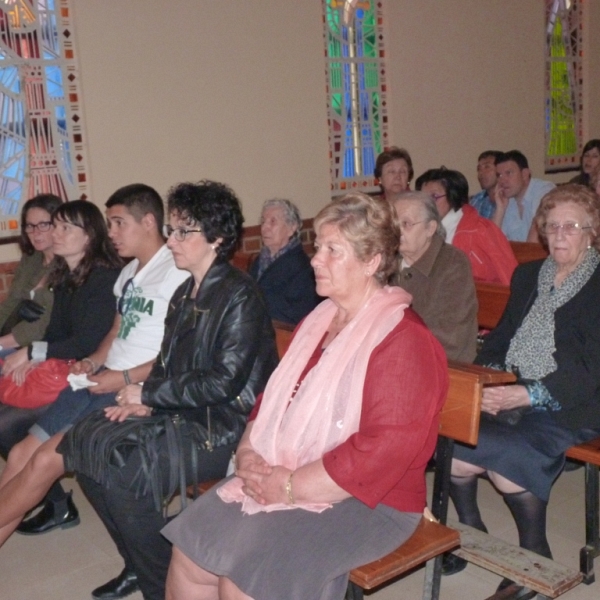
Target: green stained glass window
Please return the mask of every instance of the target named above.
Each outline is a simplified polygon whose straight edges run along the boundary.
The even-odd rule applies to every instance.
[[[85,164],[84,134],[81,113],[78,75],[70,14],[70,0],[1,0],[0,8],[0,237],[9,237],[19,233],[19,218],[22,202],[40,193],[53,193],[65,199],[87,198],[88,192],[88,180]]]
[[[546,149],[545,162],[546,172],[557,172],[578,168],[582,144],[582,112],[583,108],[582,93],[582,0],[546,0],[546,64],[545,131]]]
[[[348,25],[343,23],[344,0],[323,0],[328,102],[328,113],[332,188],[333,192],[353,189],[368,190],[377,188],[373,173],[376,158],[387,143],[387,125],[386,92],[381,2],[370,0],[357,0]]]

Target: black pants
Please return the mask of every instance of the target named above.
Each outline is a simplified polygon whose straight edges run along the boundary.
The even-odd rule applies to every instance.
[[[26,409],[0,404],[0,455],[6,460],[12,447],[24,439],[28,434],[29,428],[36,423],[40,416],[47,410],[50,405],[34,409]],[[52,486],[45,497],[45,501],[50,501],[55,503],[66,500],[67,496],[59,482],[57,480]]]
[[[171,553],[171,545],[159,532],[167,522],[163,514],[155,509],[154,501],[151,494],[137,498],[131,482],[139,473],[140,462],[138,453],[132,452],[123,468],[111,470],[107,486],[100,485],[85,475],[78,474],[78,480],[83,490],[105,525],[125,563],[126,567],[136,573],[143,596],[145,600],[164,600],[166,579]],[[224,477],[226,473],[228,462],[236,445],[227,445],[210,451],[200,451],[197,470],[198,482]],[[162,479],[167,480],[168,458],[165,444],[161,446],[160,459],[161,472],[166,476]],[[190,481],[190,458],[186,456],[187,476]]]

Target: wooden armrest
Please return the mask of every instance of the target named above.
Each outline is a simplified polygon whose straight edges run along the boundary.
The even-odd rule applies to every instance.
[[[448,365],[449,369],[457,370],[472,374],[477,375],[479,380],[482,385],[499,385],[508,383],[512,383],[516,381],[516,377],[514,373],[493,369],[477,365],[457,361],[449,360]]]

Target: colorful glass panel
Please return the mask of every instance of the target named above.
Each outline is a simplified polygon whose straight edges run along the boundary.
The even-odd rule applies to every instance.
[[[381,1],[359,0],[348,26],[343,23],[344,0],[323,0],[329,132],[332,188],[333,192],[352,189],[371,190],[377,188],[373,172],[376,158],[387,143],[387,114],[386,109],[384,55]]]
[[[40,193],[54,193],[65,199],[86,198],[88,194],[85,161],[84,135],[79,105],[78,74],[72,38],[69,0],[0,0],[0,238],[19,234],[19,216],[22,203],[27,199]]]
[[[582,114],[583,108],[582,85],[582,64],[583,50],[582,41],[583,29],[582,6],[583,0],[546,0],[546,92],[545,117],[546,151],[545,164],[546,172],[553,172],[578,169],[582,143]]]

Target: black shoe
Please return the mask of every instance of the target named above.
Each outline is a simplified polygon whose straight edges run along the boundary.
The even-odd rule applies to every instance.
[[[105,584],[93,590],[91,594],[95,600],[117,600],[125,597],[135,592],[139,591],[137,576],[134,572],[125,567],[119,575]]]
[[[533,600],[537,595],[536,591],[518,584],[506,578],[504,578],[501,582],[496,591],[496,596],[505,600]]]
[[[78,511],[74,504],[70,492],[65,500],[57,503],[48,500],[37,514],[30,518],[21,522],[16,531],[24,535],[36,535],[48,532],[60,527],[64,529],[76,526],[80,523]]]
[[[447,576],[452,575],[458,573],[462,571],[466,568],[467,564],[466,560],[455,555],[450,553],[446,553],[443,557],[442,566],[442,575]]]

